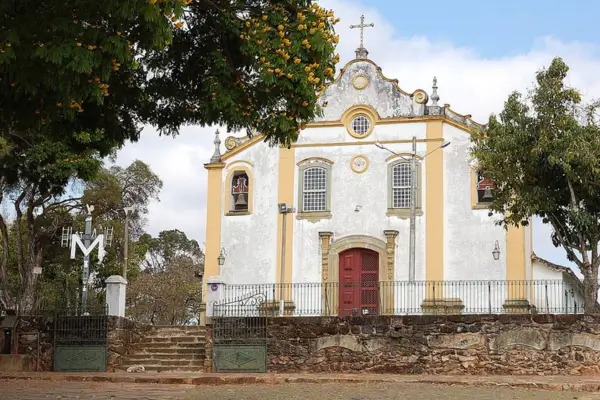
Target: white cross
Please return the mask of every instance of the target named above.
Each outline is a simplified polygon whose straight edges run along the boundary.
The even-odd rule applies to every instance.
[[[351,30],[352,29],[356,28],[360,28],[360,48],[363,48],[363,38],[364,28],[369,27],[374,27],[374,23],[365,24],[364,21],[365,17],[362,14],[360,18],[361,22],[361,23],[357,25],[350,25]]]

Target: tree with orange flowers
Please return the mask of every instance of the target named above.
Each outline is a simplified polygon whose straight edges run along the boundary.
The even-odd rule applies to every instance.
[[[36,235],[35,217],[49,202],[59,200],[73,179],[91,180],[100,172],[103,158],[112,154],[126,142],[137,140],[143,124],[155,124],[163,133],[176,134],[182,124],[225,125],[231,130],[247,129],[248,134],[259,131],[272,143],[291,144],[302,125],[319,115],[318,94],[333,77],[339,57],[334,53],[338,39],[333,30],[336,19],[333,13],[309,0],[0,0],[0,201],[14,196],[16,217],[26,222],[22,227],[32,237]],[[19,270],[27,303],[32,301],[36,279],[32,262],[28,262]],[[8,222],[0,214],[0,248],[8,246]],[[25,260],[34,260],[34,248],[17,248]]]
[[[295,140],[301,126],[322,112],[317,104],[317,96],[334,77],[335,65],[340,59],[335,50],[339,37],[335,35],[333,27],[338,20],[332,11],[321,8],[316,2],[304,0],[193,0],[185,10],[185,26],[174,34],[173,42],[164,53],[156,54],[149,62],[150,68],[157,72],[149,84],[150,93],[159,108],[151,120],[164,132],[174,132],[185,122],[203,125],[222,124],[233,130],[246,129],[249,133],[260,132],[272,143],[289,144]]]

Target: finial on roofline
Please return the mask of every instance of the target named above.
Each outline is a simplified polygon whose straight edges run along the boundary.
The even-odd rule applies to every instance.
[[[214,152],[210,160],[211,163],[217,163],[221,161],[221,157],[220,148],[221,141],[219,137],[219,130],[217,129],[215,133],[215,138],[213,142],[215,146]]]
[[[432,100],[433,101],[432,106],[438,106],[438,102],[440,98],[437,92],[438,87],[437,84],[437,77],[434,76],[433,80],[432,93],[431,97],[430,97]]]

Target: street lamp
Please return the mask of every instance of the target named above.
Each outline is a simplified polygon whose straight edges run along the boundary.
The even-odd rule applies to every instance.
[[[128,231],[129,217],[135,210],[135,206],[130,206],[122,208],[125,213],[124,236],[124,262],[122,268],[122,277],[127,280],[128,257],[128,251],[129,233]]]
[[[218,260],[218,264],[221,268],[224,265],[226,253],[224,249],[225,248],[221,248],[220,254],[219,255],[217,259]]]
[[[499,243],[497,239],[495,242],[495,247],[492,253],[494,260],[499,260],[500,256],[500,254]]]
[[[416,237],[416,207],[417,187],[416,183],[417,161],[417,156],[416,152],[417,148],[417,140],[416,136],[413,136],[412,141],[412,151],[410,159],[401,156],[402,159],[411,161],[411,168],[410,173],[411,177],[410,182],[410,188],[411,192],[410,201],[410,218],[409,259],[409,281],[415,281],[415,259]],[[440,149],[447,147],[451,143],[448,141],[444,141],[441,145],[424,155],[423,159],[432,153]],[[378,141],[374,144],[379,148],[385,150],[395,155],[399,155]]]

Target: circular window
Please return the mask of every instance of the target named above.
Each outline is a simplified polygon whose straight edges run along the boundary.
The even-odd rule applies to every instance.
[[[360,136],[364,135],[368,133],[371,126],[370,121],[365,115],[357,115],[352,121],[351,125],[353,132]]]

